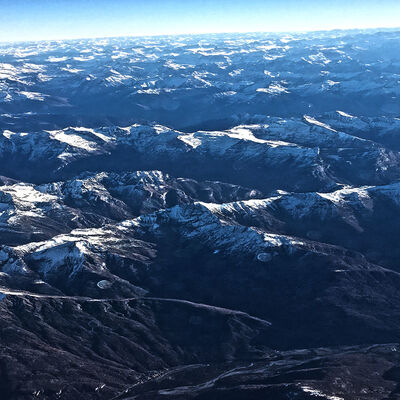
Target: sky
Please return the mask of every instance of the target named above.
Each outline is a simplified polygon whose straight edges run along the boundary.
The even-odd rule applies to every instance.
[[[342,29],[400,27],[400,0],[0,0],[0,42],[35,40],[70,39],[79,38],[121,36],[136,36],[233,32],[279,32]]]

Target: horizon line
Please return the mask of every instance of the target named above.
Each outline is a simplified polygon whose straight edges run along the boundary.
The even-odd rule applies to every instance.
[[[56,39],[48,38],[50,39],[27,40],[22,40],[0,41],[0,45],[30,43],[56,42],[65,41],[73,41],[103,39],[134,38],[149,38],[168,37],[191,36],[217,35],[236,34],[265,34],[269,35],[276,34],[280,35],[287,34],[300,34],[326,32],[333,32],[338,31],[342,32],[353,31],[377,31],[400,30],[400,25],[396,26],[385,27],[381,26],[375,27],[365,27],[359,28],[355,27],[349,28],[314,29],[306,30],[301,29],[293,30],[271,31],[232,31],[187,33],[184,32],[180,33],[141,35],[132,34],[112,36],[95,36],[60,38]]]

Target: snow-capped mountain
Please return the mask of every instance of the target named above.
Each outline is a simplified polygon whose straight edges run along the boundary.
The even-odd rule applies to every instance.
[[[399,380],[400,253],[400,118],[399,97],[400,62],[399,31],[380,31],[339,31],[283,35],[249,34],[125,38],[10,44],[0,44],[0,314],[0,391],[8,399],[294,399],[396,399]]]

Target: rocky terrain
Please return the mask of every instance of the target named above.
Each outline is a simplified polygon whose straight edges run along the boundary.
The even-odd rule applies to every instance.
[[[253,34],[147,38],[129,38],[10,44],[0,44],[0,356],[0,392],[5,399],[208,399],[263,399],[392,400],[400,398],[400,247],[400,112],[398,100],[400,72],[399,31],[344,31],[289,35]]]

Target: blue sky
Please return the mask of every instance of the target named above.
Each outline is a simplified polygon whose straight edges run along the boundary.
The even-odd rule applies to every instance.
[[[133,35],[131,36],[190,33],[229,32],[247,32],[262,31],[269,32],[359,28],[392,27],[400,26],[400,0],[0,0],[0,41],[12,41]]]

